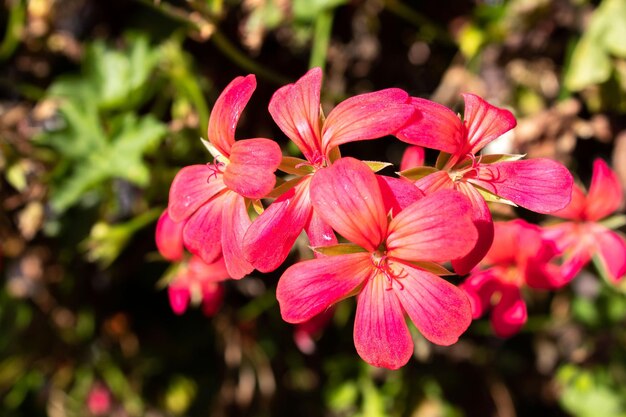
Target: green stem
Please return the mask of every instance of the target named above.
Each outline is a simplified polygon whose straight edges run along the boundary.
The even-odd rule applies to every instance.
[[[4,38],[0,44],[0,60],[4,60],[11,56],[19,44],[22,30],[23,30],[26,16],[26,4],[21,0],[15,0],[11,6],[11,1],[8,2],[7,7],[9,7],[9,15]]]
[[[398,0],[385,0],[384,3],[386,9],[401,18],[419,28],[426,33],[431,33],[436,36],[438,40],[446,44],[453,44],[454,42],[449,33],[444,29],[433,23],[426,17]]]
[[[626,215],[617,215],[606,219],[600,222],[600,224],[601,224],[609,229],[613,229],[614,230],[626,225]]]
[[[334,16],[333,9],[325,9],[316,17],[314,29],[313,47],[312,48],[309,64],[309,68],[320,67],[324,71],[328,49]]]

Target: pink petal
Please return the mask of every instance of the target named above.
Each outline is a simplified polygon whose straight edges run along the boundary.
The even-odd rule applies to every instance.
[[[177,315],[182,315],[186,310],[190,301],[191,295],[189,289],[183,286],[171,285],[168,288],[168,298],[173,312]]]
[[[471,147],[467,153],[475,154],[492,141],[516,126],[516,119],[510,111],[493,106],[478,96],[465,93],[463,96],[465,102],[464,119],[464,124],[467,130],[467,142]]]
[[[354,253],[303,261],[289,267],[283,274],[279,281],[276,292],[276,296],[280,306],[281,314],[284,320],[290,323],[301,323],[323,312],[333,304],[348,296],[371,275],[373,268],[369,253]]]
[[[600,233],[595,233],[595,238],[599,253],[600,261],[607,276],[611,283],[616,284],[622,280],[626,274],[626,242],[622,236],[612,230],[606,229]]]
[[[501,299],[493,308],[491,319],[491,323],[495,333],[500,337],[506,338],[518,333],[527,320],[527,312],[526,305],[521,295],[519,288],[513,285],[504,284],[498,289],[501,295]]]
[[[617,210],[623,201],[623,189],[618,177],[602,159],[595,159],[593,169],[592,182],[588,193],[585,213],[588,220],[599,220],[609,215]]]
[[[468,181],[479,186],[496,195],[508,199],[521,206],[533,211],[541,213],[550,213],[564,208],[570,201],[572,193],[573,177],[561,163],[548,159],[538,158],[527,160],[511,161],[480,165],[478,179],[472,179]]]
[[[383,240],[386,231],[387,219],[382,197],[376,176],[367,165],[353,158],[342,158],[329,167],[316,172],[311,182],[311,200],[314,208],[319,216],[343,237],[371,252],[375,250]]]
[[[256,87],[256,80],[254,75],[251,74],[245,77],[237,77],[225,88],[216,101],[212,110],[208,126],[208,139],[224,156],[229,157],[231,151],[231,147],[235,141],[235,130],[242,112],[249,100]]]
[[[554,212],[550,214],[553,216],[573,220],[585,220],[585,213],[587,202],[587,198],[584,193],[584,192],[577,184],[573,184],[572,190],[572,194],[570,203],[564,208]]]
[[[312,209],[309,197],[309,191],[310,177],[306,177],[298,185],[288,191],[276,200],[251,224],[244,238],[244,248],[245,258],[257,269],[262,272],[269,272],[274,270],[286,259],[296,239],[310,218]]]
[[[187,222],[183,230],[183,237],[184,243],[188,250],[192,253],[199,256],[205,263],[213,263],[222,253],[221,237],[222,221],[223,196],[212,200],[205,204],[192,215]]]
[[[449,190],[442,190],[436,193],[428,195],[400,212],[390,223],[387,241],[387,247],[389,256],[403,260],[443,262],[466,255],[475,246],[478,236],[470,215],[471,207],[468,199],[458,192]]]
[[[406,148],[401,161],[400,167],[400,171],[404,171],[412,168],[419,167],[424,165],[425,157],[425,152],[423,147],[413,145]]]
[[[472,207],[471,216],[474,225],[478,233],[478,238],[475,246],[468,254],[460,258],[451,260],[454,269],[457,274],[462,275],[469,273],[484,257],[492,246],[494,234],[494,228],[491,213],[484,199],[473,186],[464,182],[458,182],[457,187],[458,191],[464,194],[468,199]]]
[[[305,354],[312,354],[315,350],[315,338],[317,338],[328,325],[334,314],[334,308],[330,308],[302,323],[296,324],[293,337],[298,349]]]
[[[437,171],[422,178],[416,181],[414,185],[426,194],[431,194],[439,190],[445,189],[452,190],[456,189],[455,181],[454,183],[446,171]]]
[[[429,100],[412,97],[411,102],[421,116],[415,117],[411,123],[401,129],[396,135],[401,140],[408,143],[428,148],[440,150],[452,154],[461,151],[465,144],[464,128],[462,122],[456,114],[445,106]]]
[[[387,291],[385,278],[379,274],[367,282],[358,296],[357,303],[357,308],[354,326],[354,341],[357,352],[363,360],[374,366],[392,369],[398,369],[407,363],[413,352],[413,343],[405,321],[401,305],[394,291]]]
[[[493,269],[488,269],[483,271],[479,271],[471,274],[459,287],[466,293],[470,302],[472,311],[472,318],[477,319],[491,309],[491,303],[492,297],[498,286],[498,279]]]
[[[376,175],[376,178],[381,191],[385,207],[385,212],[391,212],[394,217],[396,215],[402,210],[423,197],[425,194],[412,183],[405,179]]]
[[[470,303],[465,293],[457,287],[432,273],[421,270],[408,265],[403,265],[403,269],[406,276],[400,280],[404,288],[393,291],[399,299],[404,309],[425,338],[436,344],[443,345],[450,345],[456,342],[461,334],[469,327],[472,319],[472,312]]]
[[[207,282],[219,282],[229,278],[230,276],[227,270],[223,257],[218,258],[217,260],[211,263],[207,263],[197,256],[192,256],[187,264],[190,279]]]
[[[219,310],[223,302],[224,294],[224,288],[223,284],[219,283],[210,282],[203,285],[202,290],[202,310],[203,314],[207,317],[211,317],[215,315]]]
[[[310,246],[314,248],[334,245],[338,243],[338,241],[331,227],[326,223],[322,219],[313,209],[309,220],[305,227],[305,231],[309,239]],[[321,255],[316,252],[316,256]]]
[[[178,172],[173,181],[169,193],[169,204],[168,209],[169,215],[173,221],[178,222],[185,220],[191,216],[197,209],[226,187],[223,182],[222,175],[216,172],[206,165],[192,165],[183,168]]]
[[[171,220],[166,209],[161,215],[157,223],[155,235],[156,246],[160,254],[166,259],[170,261],[179,261],[182,259],[184,251],[183,240],[183,232],[184,222],[177,223]]]
[[[313,68],[295,83],[284,86],[275,92],[269,103],[269,112],[278,126],[298,147],[302,152],[306,159],[312,162],[322,156],[320,128],[320,92],[322,80],[322,72],[320,68]]]
[[[322,141],[323,149],[326,156],[334,147],[342,144],[359,140],[365,140],[378,138],[392,134],[402,127],[416,111],[410,104],[408,94],[403,90],[394,88],[358,95],[345,100],[334,108],[327,117],[322,132]]]
[[[224,194],[222,210],[222,219],[221,238],[224,260],[230,277],[237,279],[242,278],[254,269],[251,263],[246,260],[243,251],[243,241],[246,232],[251,223],[247,210],[244,198],[236,193],[231,192]]]
[[[276,178],[274,172],[280,164],[282,157],[280,148],[276,142],[268,139],[248,139],[235,142],[231,148],[230,159],[230,163],[225,167],[223,179],[226,186],[237,193],[245,197],[253,199],[257,199],[265,197],[274,187],[276,182]]]

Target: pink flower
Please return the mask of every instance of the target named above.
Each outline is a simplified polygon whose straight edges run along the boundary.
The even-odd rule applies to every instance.
[[[322,332],[326,327],[332,318],[334,313],[334,308],[330,308],[321,313],[304,322],[296,324],[293,335],[295,343],[300,351],[306,354],[311,354],[315,351],[316,345],[315,339],[320,336]]]
[[[467,298],[461,290],[428,270],[443,271],[436,263],[465,255],[475,244],[478,235],[468,214],[470,206],[465,197],[455,191],[444,191],[419,199],[389,219],[379,181],[368,166],[352,158],[342,158],[330,167],[319,171],[311,181],[311,198],[313,206],[322,219],[352,244],[336,245],[323,251],[328,254],[335,251],[340,254],[301,262],[287,269],[278,283],[277,294],[283,320],[292,323],[301,323],[323,312],[336,302],[352,295],[358,296],[354,332],[354,341],[358,353],[367,362],[376,366],[396,369],[405,364],[413,353],[413,343],[404,318],[406,312],[425,337],[433,343],[444,345],[454,344],[471,322],[471,310]]]
[[[186,311],[190,302],[201,302],[203,313],[209,317],[213,316],[219,309],[222,303],[224,290],[222,282],[230,277],[222,257],[210,264],[205,263],[203,260],[196,256],[192,256],[189,260],[181,263],[168,288],[168,295],[171,308],[175,314],[180,315]]]
[[[587,194],[576,184],[573,189],[571,203],[564,209],[552,214],[571,221],[561,223],[547,228],[546,236],[554,241],[559,249],[563,254],[563,261],[562,268],[565,279],[570,280],[595,256],[609,281],[614,284],[620,282],[626,274],[626,241],[624,236],[608,228],[599,222],[618,209],[623,200],[623,190],[618,177],[602,159],[595,159],[591,185]]]
[[[496,222],[494,243],[480,265],[486,269],[474,271],[460,287],[466,292],[471,302],[473,319],[477,319],[491,309],[491,323],[495,333],[501,337],[509,337],[521,330],[527,319],[526,305],[520,290],[525,286],[544,289],[557,288],[562,285],[562,279],[557,265],[550,263],[556,253],[555,247],[543,239],[541,229],[522,220],[514,220],[507,222]]]
[[[305,229],[312,246],[332,245],[337,242],[330,228],[313,208],[309,194],[310,184],[315,175],[339,157],[338,145],[348,142],[378,138],[390,134],[400,128],[414,113],[407,93],[399,89],[388,89],[360,95],[348,99],[337,105],[325,119],[320,109],[320,94],[322,75],[321,68],[314,68],[295,83],[283,87],[276,91],[269,104],[269,111],[280,128],[301,150],[306,160],[295,158],[284,158],[280,169],[296,176],[278,189],[282,194],[253,222],[246,235],[244,247],[247,259],[260,271],[267,272],[274,270],[284,261],[299,234]],[[390,180],[394,185],[397,180]]]
[[[98,382],[91,387],[86,400],[86,404],[89,411],[92,415],[99,416],[106,414],[110,411],[112,402],[111,398],[111,394],[108,388]]]
[[[440,189],[455,189],[468,196],[473,206],[474,221],[479,231],[480,239],[475,249],[466,257],[453,261],[454,269],[461,274],[469,272],[482,258],[489,249],[493,240],[493,222],[485,200],[513,203],[539,213],[550,213],[564,208],[569,203],[573,178],[563,165],[548,159],[519,160],[523,155],[475,155],[487,144],[517,125],[514,116],[507,110],[495,107],[474,94],[464,94],[465,106],[463,121],[453,112],[444,106],[426,99],[412,98],[413,105],[422,114],[396,134],[400,139],[409,143],[442,151],[435,168],[420,169],[412,178],[417,180],[416,185],[427,194]]]
[[[241,113],[256,87],[255,76],[249,75],[234,79],[222,93],[216,102],[209,122],[208,133],[209,147],[215,158],[212,164],[187,166],[177,174],[170,189],[168,213],[174,222],[186,222],[183,231],[184,244],[193,253],[199,256],[208,264],[223,256],[229,275],[235,278],[241,278],[254,269],[243,255],[243,237],[251,222],[246,211],[250,199],[260,199],[271,191],[276,181],[274,173],[282,157],[279,145],[268,139],[251,139],[235,141],[234,132]]]
[[[412,168],[417,167],[424,165],[425,157],[425,152],[423,147],[414,145],[406,148],[401,161],[400,168],[401,171],[405,171]]]

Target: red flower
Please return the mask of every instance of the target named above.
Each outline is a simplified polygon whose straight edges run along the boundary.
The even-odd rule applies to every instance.
[[[267,272],[274,270],[284,261],[298,236],[304,228],[312,246],[332,245],[337,242],[331,230],[311,204],[309,190],[312,178],[339,157],[338,145],[348,142],[378,138],[396,132],[416,111],[410,106],[408,94],[402,90],[393,88],[360,95],[347,99],[335,107],[325,119],[320,109],[320,94],[322,75],[321,68],[313,68],[295,83],[284,86],[275,92],[269,104],[269,111],[280,128],[298,147],[306,159],[284,158],[280,169],[297,176],[278,189],[283,193],[256,219],[247,232],[244,245],[247,259],[260,271]],[[390,187],[400,180],[389,179]]]
[[[252,139],[235,141],[234,132],[242,111],[256,87],[254,75],[234,79],[222,93],[216,102],[209,123],[208,132],[209,146],[215,158],[213,164],[187,166],[178,173],[171,185],[168,212],[174,222],[186,222],[183,231],[183,239],[186,247],[193,253],[199,256],[207,263],[211,263],[223,255],[229,275],[235,278],[241,278],[254,269],[243,255],[243,237],[251,222],[246,211],[250,199],[260,199],[271,191],[275,184],[274,172],[280,163],[281,153],[279,146],[269,139]]]
[[[413,353],[413,343],[403,316],[406,312],[426,338],[434,343],[445,345],[455,343],[471,322],[471,310],[468,300],[461,290],[429,271],[443,269],[434,263],[465,255],[475,244],[478,235],[468,214],[470,206],[465,197],[455,191],[444,191],[419,199],[389,219],[383,192],[375,175],[366,164],[351,158],[342,158],[330,167],[319,171],[311,181],[311,198],[313,206],[322,219],[346,239],[354,243],[327,248],[326,253],[336,251],[341,254],[301,262],[288,268],[279,281],[277,295],[283,319],[291,323],[301,323],[323,312],[341,299],[357,294],[357,308],[354,332],[355,347],[360,356],[371,365],[395,369],[405,364]]]
[[[526,322],[527,316],[526,305],[520,290],[525,286],[544,289],[557,288],[562,285],[562,278],[556,265],[551,263],[556,253],[555,247],[543,239],[541,229],[522,220],[514,220],[509,222],[496,222],[494,243],[480,265],[486,269],[474,271],[460,287],[466,292],[471,302],[473,319],[477,319],[491,309],[491,324],[496,334],[501,337],[508,337],[518,332]]]
[[[421,98],[412,98],[413,105],[422,114],[396,134],[400,139],[409,143],[442,151],[435,168],[420,171],[416,185],[427,194],[440,189],[455,189],[464,193],[472,201],[474,222],[479,231],[480,239],[475,249],[466,257],[453,261],[454,269],[461,274],[469,272],[482,258],[489,249],[493,240],[493,222],[485,201],[499,201],[512,203],[540,213],[550,213],[564,208],[569,203],[573,178],[563,165],[548,159],[519,160],[523,155],[475,155],[487,144],[517,125],[514,116],[507,110],[495,107],[474,94],[464,94],[465,108],[463,120],[445,106]]]
[[[564,209],[552,214],[558,217],[570,220],[547,228],[546,236],[554,241],[563,255],[562,271],[566,280],[570,280],[596,255],[605,275],[614,285],[622,280],[626,273],[626,240],[624,236],[608,228],[600,222],[618,209],[623,200],[623,190],[618,177],[603,160],[598,159],[594,162],[591,186],[587,194],[576,184],[573,189],[571,203]]]

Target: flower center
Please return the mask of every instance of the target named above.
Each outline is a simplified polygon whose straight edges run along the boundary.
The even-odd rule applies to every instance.
[[[390,290],[393,288],[393,284],[396,283],[401,291],[405,288],[399,280],[409,275],[398,265],[394,265],[399,272],[399,273],[393,269],[389,263],[389,258],[384,250],[378,250],[371,253],[371,259],[373,264],[379,272],[383,274],[387,281],[387,285],[386,290]]]
[[[214,159],[213,163],[208,163],[206,164],[210,171],[211,171],[207,179],[207,183],[209,183],[212,178],[217,178],[218,174],[219,174],[223,173],[227,163],[227,162],[220,159],[221,155],[217,155]]]
[[[306,162],[301,163],[296,165],[295,168],[299,168],[305,166],[311,167],[314,173],[315,171],[329,166],[329,162],[327,157],[323,154],[316,150],[311,159]]]
[[[455,182],[459,182],[465,178],[470,176],[475,178],[479,176],[480,170],[480,163],[482,158],[481,154],[477,159],[475,155],[468,153],[467,156],[472,160],[471,165],[461,169],[447,172],[454,183]]]

